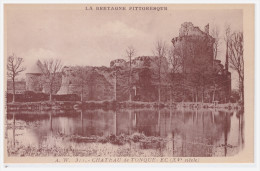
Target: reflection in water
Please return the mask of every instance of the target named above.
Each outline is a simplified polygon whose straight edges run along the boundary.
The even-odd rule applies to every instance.
[[[15,113],[13,113],[13,127],[12,125],[13,133],[13,145],[15,148]]]
[[[148,151],[157,156],[228,156],[237,154],[243,148],[244,142],[244,135],[243,131],[244,123],[244,116],[243,111],[196,110],[172,110],[160,109],[155,110],[144,109],[140,110],[125,110],[111,111],[97,110],[77,111],[61,113],[52,111],[44,114],[35,114],[21,113],[8,115],[8,123],[12,122],[12,134],[12,140],[14,148],[16,141],[24,145],[34,145],[39,148],[48,142],[49,147],[59,145],[53,137],[61,136],[96,137],[109,137],[110,135],[121,136],[132,136],[137,133],[141,134],[144,138],[137,141],[134,140],[128,141],[124,147],[129,151],[128,156],[137,155],[134,149],[137,149],[144,154]],[[26,125],[23,132],[16,136],[16,120]],[[62,140],[64,147],[70,146],[71,139]],[[81,142],[73,142],[87,146],[91,143]],[[109,146],[109,143],[105,143],[104,146]]]

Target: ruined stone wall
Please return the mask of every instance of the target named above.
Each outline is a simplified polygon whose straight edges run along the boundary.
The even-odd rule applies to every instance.
[[[120,67],[125,67],[126,65],[126,61],[123,59],[115,59],[117,60],[112,60],[110,63],[110,67],[117,67],[115,66]]]
[[[98,72],[93,72],[90,77],[90,81],[91,80],[87,85],[89,92],[88,90],[88,95],[86,99],[87,100],[93,100],[97,101],[108,100],[113,100],[114,98],[114,85],[112,85],[107,81],[103,75],[96,73]]]
[[[132,100],[149,101],[156,101],[158,98],[158,57],[150,56],[142,56],[133,59],[132,66],[132,85],[129,85],[129,72],[130,74],[129,62],[125,62],[122,60],[115,60],[111,63],[111,67],[83,67],[83,72],[84,86],[82,87],[80,82],[81,78],[76,70],[80,67],[64,67],[62,73],[62,80],[61,87],[58,92],[58,94],[77,94],[80,96],[83,89],[83,100],[88,101],[95,101],[112,100],[125,101],[129,100],[129,92],[131,92]],[[165,75],[167,74],[168,66],[167,59],[162,57],[161,80],[162,84],[165,83]],[[167,92],[163,90],[163,85],[162,87],[162,99],[167,100],[163,98],[166,97]],[[118,63],[119,63],[125,66],[120,68],[121,65],[117,64]],[[134,85],[136,88],[136,94],[135,96]]]
[[[50,92],[50,88],[49,84],[48,79],[43,76],[43,74],[35,73],[27,73],[26,76],[26,89],[27,91],[42,92],[49,94]],[[54,80],[53,86],[53,90],[52,94],[56,94],[60,88],[61,87],[61,83],[62,79],[61,73],[57,73]]]
[[[43,91],[42,78],[42,74],[34,73],[26,73],[26,90],[28,91],[41,92]]]
[[[58,94],[78,94],[80,97],[83,91],[83,100],[88,101],[97,101],[110,100],[114,100],[115,96],[114,79],[113,71],[111,69],[104,67],[83,67],[81,71],[81,76],[78,71],[79,67],[64,67],[62,73],[62,80],[61,87],[58,92]]]
[[[142,56],[132,59],[132,75],[131,79],[132,81],[132,85],[129,84],[129,62],[127,62],[127,66],[118,72],[117,80],[117,100],[121,101],[125,101],[129,100],[129,93],[131,93],[132,100],[149,102],[153,102],[158,100],[159,72],[158,64],[159,58],[155,56]],[[161,58],[161,101],[167,101],[168,96],[167,87],[167,81],[168,67],[168,63],[166,58]],[[135,93],[134,86],[136,90],[136,95]]]
[[[159,58],[156,56],[141,56],[134,58],[132,61],[132,67],[135,68],[142,68],[146,67],[150,68],[155,69],[157,68],[158,70]],[[161,68],[166,71],[168,70],[168,63],[166,57],[162,57],[161,60]],[[129,67],[129,62],[127,62],[127,66]]]

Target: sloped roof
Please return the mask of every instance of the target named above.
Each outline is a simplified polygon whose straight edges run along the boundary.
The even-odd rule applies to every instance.
[[[37,60],[34,65],[33,65],[27,69],[27,73],[42,73],[41,69],[40,68],[40,67],[42,64],[40,60]]]

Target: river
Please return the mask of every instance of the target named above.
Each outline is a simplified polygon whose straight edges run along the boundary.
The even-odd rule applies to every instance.
[[[116,111],[108,110],[63,111],[33,112],[26,111],[13,113],[8,113],[6,123],[7,127],[5,135],[7,140],[7,150],[9,156],[84,156],[89,157],[96,156],[103,157],[107,156],[116,157],[120,156],[127,157],[202,157],[229,156],[233,156],[239,153],[243,149],[244,143],[244,114],[239,111],[206,109],[196,110],[189,110],[185,109],[181,110],[157,109],[121,109]]]

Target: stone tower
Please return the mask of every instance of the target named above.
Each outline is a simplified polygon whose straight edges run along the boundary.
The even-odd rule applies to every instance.
[[[172,41],[175,51],[175,53],[181,57],[183,57],[183,72],[186,73],[193,73],[194,69],[193,65],[196,63],[200,64],[205,66],[206,65],[211,67],[213,64],[213,48],[214,38],[209,35],[209,24],[205,26],[205,32],[201,31],[198,27],[196,27],[190,22],[186,22],[181,25],[181,27],[179,31],[179,36],[172,39]]]
[[[42,73],[40,69],[39,65],[43,65],[42,64],[39,60],[27,70],[26,77],[26,89],[27,91],[42,92],[43,88],[42,83]]]

